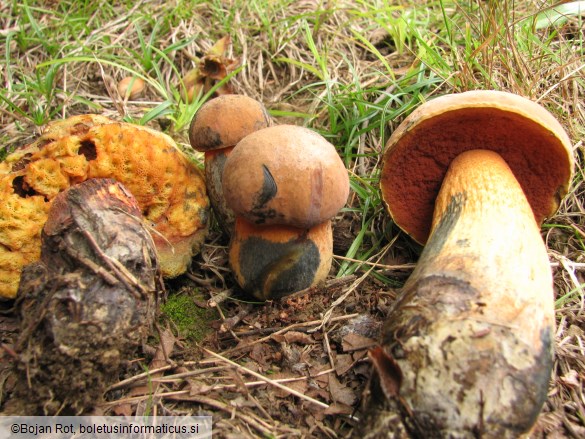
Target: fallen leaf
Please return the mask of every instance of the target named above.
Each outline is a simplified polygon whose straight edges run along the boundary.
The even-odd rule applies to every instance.
[[[192,379],[188,379],[188,384],[189,396],[195,396],[204,394],[209,393],[215,387],[204,382],[204,381]]]
[[[274,353],[269,345],[265,343],[259,343],[254,346],[249,354],[249,357],[256,362],[261,366],[265,368],[270,366],[271,364]]]
[[[335,366],[336,374],[339,376],[343,375],[349,370],[350,370],[354,363],[354,360],[351,355],[347,354],[341,354],[337,356]]]
[[[289,331],[288,333],[273,336],[273,339],[279,342],[285,341],[288,343],[295,343],[304,345],[311,344],[315,343],[315,340],[308,334],[296,331]]]
[[[308,388],[308,384],[306,378],[301,380],[286,382],[282,382],[283,385],[291,389],[299,392],[304,394]],[[283,373],[271,374],[270,377],[273,380],[280,380],[290,378],[299,378],[298,375],[295,375]],[[290,392],[286,391],[286,390],[274,387],[274,393],[277,397],[281,398],[285,398],[290,396]]]
[[[344,385],[333,375],[329,379],[329,388],[331,395],[331,397],[334,402],[343,404],[348,406],[352,406],[356,402],[357,398],[353,390],[348,387]]]
[[[368,349],[376,344],[375,340],[353,333],[349,333],[343,337],[342,342],[342,347],[344,352],[350,352],[363,349]]]
[[[325,409],[324,414],[329,415],[349,415],[353,414],[354,410],[353,407],[341,403],[335,402],[328,407],[330,408]]]
[[[249,392],[242,377],[238,371],[239,370],[230,369],[227,373],[231,376],[238,391],[244,395],[248,396]]]
[[[375,369],[378,374],[380,381],[380,386],[387,398],[398,397],[403,377],[402,372],[399,366],[393,358],[385,352],[380,346],[370,350],[368,354],[373,363]]]

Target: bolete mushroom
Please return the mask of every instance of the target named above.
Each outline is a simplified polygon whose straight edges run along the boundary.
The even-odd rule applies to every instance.
[[[145,83],[143,79],[136,77],[125,77],[119,81],[117,88],[120,97],[126,100],[128,99],[132,100],[137,98],[141,95],[145,88]]]
[[[404,425],[427,437],[467,437],[516,438],[531,429],[546,398],[553,357],[554,327],[554,301],[553,282],[546,248],[540,235],[539,222],[555,212],[570,183],[573,164],[569,138],[557,120],[540,105],[510,93],[491,91],[474,91],[440,97],[420,106],[397,128],[388,141],[381,172],[381,191],[390,213],[398,225],[418,242],[426,244],[416,268],[390,310],[385,323],[381,348],[372,353],[379,384],[372,393],[384,396],[374,400],[368,425],[382,425],[392,403],[400,407]]]
[[[229,260],[238,284],[246,291],[261,299],[281,297],[312,286],[324,280],[330,269],[332,258],[332,244],[331,219],[346,202],[349,191],[349,181],[347,172],[334,146],[317,133],[306,128],[289,125],[280,125],[261,129],[243,138],[236,146],[226,160],[222,179],[226,203],[234,211],[236,221],[229,252]]]
[[[234,220],[233,212],[226,206],[221,181],[223,169],[227,156],[238,142],[249,134],[270,125],[270,118],[264,106],[255,99],[243,95],[227,94],[207,101],[196,113],[191,123],[189,131],[190,144],[196,150],[205,153],[205,176],[209,199],[219,224],[223,230],[229,234],[233,228]]]
[[[155,130],[131,124],[112,121],[102,116],[82,115],[51,123],[43,134],[33,143],[12,153],[0,165],[0,298],[10,299],[16,296],[21,269],[24,265],[37,260],[40,254],[40,234],[53,199],[61,192],[71,186],[92,178],[113,178],[125,185],[136,199],[151,230],[164,277],[174,277],[184,272],[206,235],[209,207],[203,176],[195,165],[179,149],[170,137]]]
[[[35,415],[76,415],[91,410],[99,402],[108,386],[114,381],[125,363],[147,339],[155,319],[157,296],[163,289],[154,242],[142,219],[141,210],[135,199],[123,185],[111,179],[89,179],[58,194],[54,199],[43,227],[40,260],[23,268],[15,309],[20,318],[19,336],[14,344],[16,377],[12,397],[3,408],[5,413]]]

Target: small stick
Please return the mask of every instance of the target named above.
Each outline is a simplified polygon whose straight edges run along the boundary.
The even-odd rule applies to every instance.
[[[207,305],[210,307],[217,307],[218,305],[226,300],[233,295],[233,289],[228,289],[217,293],[219,294],[212,295],[211,299],[208,300]]]
[[[149,377],[149,376],[157,373],[166,371],[177,367],[177,365],[166,365],[158,368],[141,373],[118,382],[112,385],[106,389],[106,391],[117,390],[115,389],[123,388],[141,379]],[[180,365],[183,366],[197,365],[200,362],[193,361],[189,362],[185,362]],[[206,370],[210,370],[214,368],[210,368]]]
[[[318,325],[322,325],[322,320],[314,320],[314,321],[298,323],[293,324],[279,330],[269,335],[259,339],[253,341],[242,346],[237,346],[222,352],[223,355],[230,354],[253,346],[256,344],[264,342],[270,340],[273,336],[282,334],[287,332],[293,329]],[[348,320],[360,315],[357,313],[341,316],[331,318],[329,321],[332,322],[343,320]],[[206,360],[202,360],[200,364],[206,364]]]
[[[205,348],[202,348],[205,352],[214,357],[235,367],[240,370],[268,383],[278,388],[286,391],[298,397],[321,407],[326,409],[329,408],[329,405],[301,393],[293,389],[281,384],[247,368],[236,363],[220,355]]]

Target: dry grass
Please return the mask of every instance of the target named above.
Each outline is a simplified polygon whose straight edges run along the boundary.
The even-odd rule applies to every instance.
[[[233,43],[226,56],[239,59],[243,68],[230,80],[236,91],[263,101],[277,121],[309,126],[323,133],[338,148],[350,172],[353,192],[347,210],[337,219],[335,268],[329,285],[279,303],[257,306],[230,299],[216,303],[222,317],[214,331],[197,347],[173,338],[168,365],[150,372],[157,384],[153,394],[130,396],[130,387],[147,382],[139,367],[130,368],[126,379],[112,388],[102,409],[109,413],[214,414],[214,432],[221,437],[342,437],[348,435],[360,413],[354,411],[370,370],[365,354],[397,287],[409,273],[420,249],[394,227],[381,205],[376,184],[380,156],[389,133],[420,103],[442,93],[489,88],[511,91],[540,102],[557,116],[573,140],[577,166],[571,190],[558,213],[542,227],[549,252],[557,296],[557,324],[555,365],[548,398],[535,435],[550,437],[585,437],[585,310],[584,271],[585,229],[583,173],[583,153],[585,78],[583,22],[572,16],[564,25],[536,28],[538,13],[551,4],[541,1],[424,2],[407,0],[394,7],[383,1],[258,1],[166,2],[144,0],[123,6],[91,2],[39,2],[26,8],[18,2],[3,2],[0,11],[0,69],[4,90],[0,91],[0,148],[7,150],[30,141],[48,120],[94,111],[113,118],[140,121],[168,131],[182,145],[187,145],[186,124],[201,103],[182,104],[180,79],[193,65],[193,57],[203,55],[221,36],[230,35]],[[210,298],[233,287],[226,262],[225,240],[216,231],[186,277],[168,285],[176,294],[197,288]],[[148,78],[147,93],[135,101],[125,101],[115,91],[116,82],[131,72]],[[280,386],[286,385],[301,395],[293,396]],[[133,361],[148,364],[148,358]]]

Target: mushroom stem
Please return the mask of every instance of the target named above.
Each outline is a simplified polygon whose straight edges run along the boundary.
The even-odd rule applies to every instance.
[[[517,437],[531,429],[546,398],[552,363],[554,324],[553,282],[546,250],[532,210],[521,187],[506,163],[496,152],[482,150],[473,150],[462,153],[451,163],[436,201],[430,238],[415,269],[391,311],[384,329],[384,348],[398,363],[403,375],[400,394],[415,419],[414,425],[430,426],[443,437]]]

